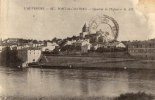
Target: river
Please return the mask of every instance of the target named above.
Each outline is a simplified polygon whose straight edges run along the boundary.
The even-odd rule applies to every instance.
[[[22,69],[0,66],[0,96],[11,96],[15,97],[17,96],[26,97],[24,96],[31,97],[47,97],[51,96],[56,97],[62,96],[69,97],[75,97],[86,96],[84,97],[95,96],[99,97],[102,96],[109,97],[118,96],[123,93],[132,92],[139,92],[139,91],[148,93],[155,94],[155,70],[134,70],[130,71],[126,70],[116,70],[118,71],[112,70],[88,70],[66,69],[48,69],[32,68],[28,68]]]

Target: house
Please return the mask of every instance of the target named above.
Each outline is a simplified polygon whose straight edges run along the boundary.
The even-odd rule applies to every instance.
[[[119,42],[116,44],[116,48],[126,48],[125,44],[121,43],[123,42]]]
[[[114,49],[112,50],[116,49],[114,50],[119,49],[118,51],[121,50],[126,50],[126,46],[122,43],[117,41],[114,42],[100,42],[92,43],[91,48],[93,50],[101,49],[101,48],[106,50],[110,50],[111,51],[110,49]]]
[[[18,50],[18,55],[17,55],[20,60],[24,63],[28,63],[27,64],[29,63],[36,62],[40,59],[41,55],[42,54],[41,49],[37,48],[27,48],[29,49],[25,48],[23,49]]]
[[[83,53],[87,53],[88,51],[89,50],[90,50],[92,45],[89,43],[89,40],[84,40],[83,42],[82,40],[81,49],[82,54]]]
[[[81,47],[81,52],[83,53],[87,53],[88,51],[89,49],[90,51],[91,45],[89,42],[89,39],[85,39],[83,40],[79,40],[73,43],[74,46],[78,46]]]
[[[47,46],[42,47],[42,51],[47,51],[51,52],[52,51],[57,47],[60,46],[58,44],[54,42],[55,43],[47,42]]]
[[[17,51],[17,45],[11,45],[10,48],[12,50],[16,49]]]
[[[70,40],[72,41],[68,41],[64,44],[67,45],[73,45],[71,44],[76,43],[76,40]]]
[[[19,44],[18,43],[19,38],[10,38],[3,40],[3,45],[8,46],[15,45]]]
[[[27,52],[27,63],[37,62],[41,56],[41,50],[37,48],[32,48],[34,49],[28,49]]]
[[[19,39],[17,38],[9,38],[3,41],[6,41],[6,43],[17,43]]]
[[[17,50],[23,49],[25,47],[21,46],[17,46]]]

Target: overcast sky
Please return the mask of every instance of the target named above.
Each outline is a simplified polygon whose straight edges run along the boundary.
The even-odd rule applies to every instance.
[[[137,5],[138,1],[136,0],[4,0],[3,11],[3,16],[1,16],[1,20],[3,17],[3,21],[1,23],[1,34],[0,34],[3,39],[6,38],[11,37],[36,39],[40,40],[47,39],[51,39],[55,37],[62,38],[69,37],[67,36],[79,35],[83,26],[86,21],[88,24],[92,17],[104,14],[113,17],[118,23],[120,28],[119,33],[118,40],[144,40],[150,38],[154,38],[154,26],[151,24],[154,19],[154,14],[150,13],[145,14],[138,10],[137,9]],[[125,8],[127,9],[132,8],[135,10],[131,11],[115,11],[107,10],[109,11],[102,10],[104,11],[98,10],[100,11],[88,10],[64,10],[66,11],[61,10],[57,10],[58,6],[59,7],[77,8],[81,8],[80,7],[89,9],[94,8],[104,8],[102,9],[109,8]],[[44,7],[45,10],[25,10],[24,7]],[[56,10],[48,10],[53,6]],[[140,5],[140,7],[144,7],[142,6]]]

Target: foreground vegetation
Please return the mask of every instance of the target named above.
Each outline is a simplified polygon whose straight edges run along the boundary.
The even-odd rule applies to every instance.
[[[122,94],[118,97],[114,98],[114,100],[154,100],[154,96],[149,94],[147,94],[144,92],[139,92],[137,93],[130,93]]]
[[[144,92],[140,92],[136,93],[129,93],[121,94],[121,95],[117,97],[112,97],[114,98],[110,97],[92,97],[94,96],[90,97],[84,97],[86,96],[82,97],[84,96],[78,97],[60,97],[62,96],[58,97],[52,97],[54,96],[48,97],[1,97],[0,95],[0,100],[155,100],[154,96],[149,94],[147,94]]]

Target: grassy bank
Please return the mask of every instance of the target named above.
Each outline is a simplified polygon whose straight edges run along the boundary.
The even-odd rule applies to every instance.
[[[153,60],[152,62],[144,60],[137,60],[130,58],[111,58],[95,57],[81,57],[75,56],[77,57],[71,56],[43,56],[40,62],[41,65],[43,65],[43,67],[56,68],[82,68],[99,69],[112,68],[119,69],[117,68],[122,69],[155,69],[155,63]]]

